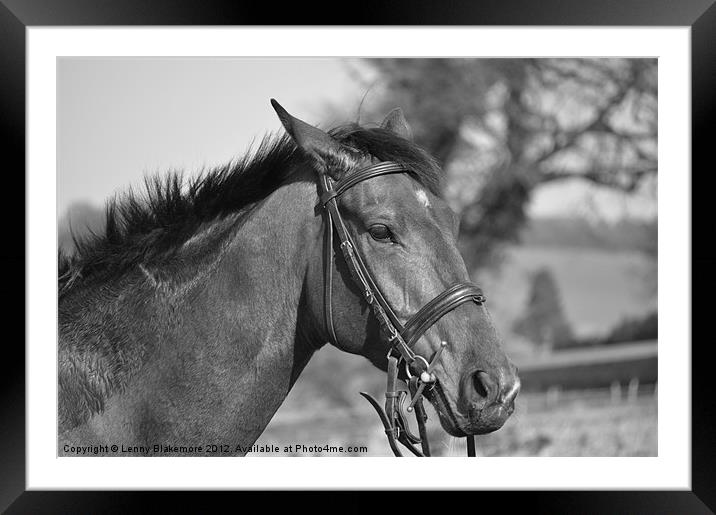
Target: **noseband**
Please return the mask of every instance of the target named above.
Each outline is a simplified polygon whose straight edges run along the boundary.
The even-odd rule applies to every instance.
[[[430,360],[415,353],[412,348],[428,329],[445,315],[464,303],[474,302],[480,306],[486,299],[477,285],[467,282],[456,283],[435,297],[403,324],[388,303],[367,268],[349,232],[338,208],[338,198],[349,189],[363,181],[383,175],[398,173],[410,173],[409,169],[395,162],[382,162],[361,169],[335,182],[325,174],[320,175],[320,201],[323,207],[326,221],[324,248],[324,322],[332,344],[337,344],[332,311],[333,249],[333,232],[338,236],[340,248],[353,280],[361,290],[365,300],[371,308],[389,344],[385,409],[369,394],[360,392],[376,410],[384,426],[390,446],[396,456],[402,456],[397,445],[398,441],[417,456],[431,456],[425,428],[427,417],[422,401],[423,392],[433,388],[438,381],[433,371],[447,342],[443,342]],[[406,418],[410,412],[414,412],[418,424],[419,436],[412,433]],[[467,438],[468,456],[475,456],[474,437],[470,434]],[[399,380],[400,364],[404,366],[404,375]],[[419,443],[422,448],[422,452],[414,446]],[[405,389],[399,389],[399,382],[403,383]]]

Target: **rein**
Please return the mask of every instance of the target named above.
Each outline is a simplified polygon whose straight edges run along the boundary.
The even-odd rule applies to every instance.
[[[365,300],[371,308],[390,347],[387,357],[387,383],[384,408],[368,393],[360,392],[375,409],[383,424],[392,451],[398,458],[402,456],[398,442],[417,457],[431,456],[425,425],[427,417],[422,401],[424,393],[434,388],[438,381],[434,369],[448,343],[443,341],[438,349],[429,360],[415,353],[412,348],[428,329],[445,315],[464,303],[473,302],[479,305],[485,302],[485,297],[479,287],[469,282],[462,282],[454,284],[427,303],[403,325],[388,303],[367,268],[347,228],[338,206],[338,199],[346,191],[363,181],[383,175],[398,173],[410,173],[409,169],[395,162],[383,162],[361,169],[338,181],[334,181],[325,174],[321,174],[319,183],[320,197],[326,223],[324,243],[324,321],[331,343],[337,344],[332,312],[333,244],[334,231],[340,242],[339,247],[353,280],[361,290]],[[467,435],[467,456],[475,456],[474,435]],[[415,415],[419,433],[415,436],[408,423],[408,418],[411,413]],[[400,378],[401,364],[405,375]],[[415,447],[419,443],[422,450]]]

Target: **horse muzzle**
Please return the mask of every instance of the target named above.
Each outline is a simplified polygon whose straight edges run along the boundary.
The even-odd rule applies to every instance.
[[[516,368],[511,364],[505,369],[501,369],[494,373],[478,370],[463,377],[460,394],[459,409],[465,419],[460,429],[467,434],[484,434],[500,429],[515,410],[515,400],[521,388],[521,383]]]

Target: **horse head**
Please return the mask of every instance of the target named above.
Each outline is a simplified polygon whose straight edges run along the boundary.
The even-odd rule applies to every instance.
[[[428,371],[432,378],[424,394],[438,411],[442,427],[454,437],[486,433],[499,429],[512,413],[520,385],[516,368],[505,354],[481,292],[469,282],[469,275],[457,245],[459,219],[441,195],[441,172],[433,159],[412,140],[411,131],[400,109],[392,111],[378,128],[341,128],[327,133],[294,117],[272,100],[284,128],[305,155],[316,174],[318,212],[324,213],[323,228],[327,248],[325,258],[311,261],[307,274],[308,308],[323,338],[342,350],[364,356],[381,369],[386,370],[390,353],[408,353],[403,373],[411,375],[411,353],[416,355],[417,373]],[[402,351],[401,343],[408,344],[409,350]]]

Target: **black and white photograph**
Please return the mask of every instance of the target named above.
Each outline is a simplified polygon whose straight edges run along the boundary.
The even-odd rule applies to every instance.
[[[707,328],[714,260],[705,231],[711,224],[709,173],[714,106],[714,0],[561,2],[481,2],[360,4],[347,17],[334,8],[317,17],[308,5],[264,6],[219,2],[84,2],[76,0],[0,0],[0,123],[4,170],[4,275],[7,330],[23,323],[21,338],[6,334],[0,402],[0,510],[4,513],[146,513],[157,500],[161,511],[212,512],[211,493],[220,493],[222,505],[273,507],[282,491],[301,493],[293,506],[366,511],[399,499],[399,510],[468,507],[528,505],[535,513],[711,513],[714,442]]]
[[[65,57],[57,58],[57,456],[64,457],[504,457],[659,457],[658,290],[659,59],[652,57],[471,58],[465,57]]]

